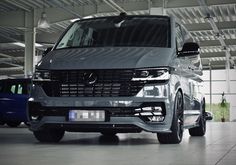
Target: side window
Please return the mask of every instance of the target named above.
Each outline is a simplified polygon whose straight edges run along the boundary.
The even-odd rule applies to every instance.
[[[15,94],[16,92],[17,86],[14,84],[12,85],[11,86],[9,93],[11,93]]]
[[[23,86],[24,85],[20,84],[16,83],[18,84],[11,84],[9,90],[6,91],[6,93],[19,94],[23,94]]]
[[[17,94],[23,94],[22,91],[23,93],[23,88],[22,84],[18,84]]]
[[[178,51],[182,50],[182,47],[184,43],[184,38],[182,32],[181,26],[178,24],[177,23],[175,28],[176,30],[176,47]]]
[[[26,82],[6,82],[8,83],[3,84],[5,83],[0,83],[0,92],[6,93],[9,94],[28,94],[29,92],[29,84]]]

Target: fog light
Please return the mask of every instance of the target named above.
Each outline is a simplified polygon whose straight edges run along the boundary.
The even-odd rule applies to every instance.
[[[164,120],[164,116],[155,116],[151,117],[148,117],[151,122],[160,122]]]
[[[143,111],[148,112],[162,112],[162,108],[160,107],[141,107],[143,108],[139,108],[135,109],[135,112],[145,112]]]
[[[135,109],[135,116],[143,117],[147,117],[149,122],[160,122],[164,120],[165,117],[164,113],[166,112],[163,112],[162,107],[157,106],[155,107],[144,107]]]

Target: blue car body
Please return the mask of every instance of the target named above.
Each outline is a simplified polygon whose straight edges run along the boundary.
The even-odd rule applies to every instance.
[[[30,79],[7,79],[3,80],[0,80],[0,121],[2,124],[7,123],[7,125],[12,126],[17,126],[22,122],[27,122],[27,118],[26,111],[27,103],[29,96],[29,89]]]

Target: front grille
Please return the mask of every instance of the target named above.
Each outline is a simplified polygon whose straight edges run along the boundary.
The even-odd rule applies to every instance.
[[[57,87],[60,91],[56,93],[50,91],[54,91],[56,90],[45,89],[46,94],[50,96],[69,97],[118,97],[133,96],[137,94],[144,86],[144,82],[137,82],[131,81],[134,74],[134,70],[124,69],[126,70],[79,70],[73,71],[75,70],[65,71],[51,71],[51,78],[57,85],[51,87],[53,88]],[[96,79],[95,84],[91,79],[92,84],[87,80],[85,80],[86,73],[88,78],[89,76],[92,72],[94,76],[95,74]]]

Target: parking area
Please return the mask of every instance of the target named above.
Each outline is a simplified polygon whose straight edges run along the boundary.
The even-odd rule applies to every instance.
[[[1,165],[22,165],[29,164],[40,165],[44,164],[71,165],[112,165],[141,165],[145,164],[172,165],[235,165],[236,159],[236,123],[232,122],[221,123],[209,122],[207,125],[207,134],[203,137],[190,137],[187,130],[185,130],[182,143],[167,145],[159,144],[155,134],[152,134],[144,132],[140,134],[118,134],[117,136],[108,138],[97,133],[71,133],[67,132],[61,142],[57,144],[44,144],[37,142],[30,131],[23,125],[18,128],[10,128],[6,126],[0,126],[0,149],[1,147],[0,157]]]

